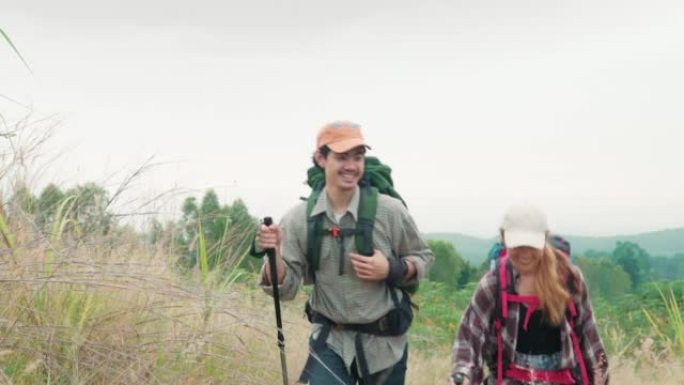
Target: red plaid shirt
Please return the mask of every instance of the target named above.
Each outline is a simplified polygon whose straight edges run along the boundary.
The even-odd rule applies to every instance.
[[[500,295],[497,291],[496,271],[489,271],[480,281],[466,310],[461,321],[452,352],[452,374],[461,373],[469,377],[473,385],[483,384],[484,367],[488,367],[491,374],[485,384],[496,384],[497,352],[497,337],[494,322],[498,316],[496,302]],[[603,344],[597,329],[585,282],[579,270],[573,267],[580,278],[581,288],[573,297],[577,309],[576,328],[587,370],[590,374],[597,370],[606,377],[608,365]],[[518,325],[520,321],[519,303],[509,302],[509,312],[502,329],[504,362],[515,362]],[[577,364],[571,338],[571,326],[567,316],[561,325],[561,351],[562,357],[560,369],[574,368]],[[503,378],[503,385],[519,385],[519,381]]]

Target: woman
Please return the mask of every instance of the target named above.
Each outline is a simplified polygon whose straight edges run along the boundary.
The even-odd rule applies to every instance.
[[[565,384],[570,385],[603,385],[608,383],[606,354],[595,323],[586,285],[579,270],[570,263],[568,256],[548,243],[549,231],[545,214],[537,208],[529,206],[514,206],[505,214],[501,228],[501,235],[506,251],[495,267],[482,278],[462,319],[453,349],[450,383],[469,385]],[[485,379],[485,367],[489,373]]]

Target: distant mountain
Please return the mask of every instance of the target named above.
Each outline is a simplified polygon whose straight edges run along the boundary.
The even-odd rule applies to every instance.
[[[459,253],[467,260],[478,265],[485,259],[491,246],[495,242],[495,238],[488,239],[475,237],[457,233],[426,233],[422,235],[428,240],[442,240],[451,242]]]
[[[684,228],[677,228],[631,235],[621,235],[601,237],[595,237],[563,235],[571,244],[573,255],[581,255],[590,250],[610,253],[615,247],[617,241],[626,241],[636,243],[652,256],[672,256],[676,254],[684,253]],[[470,236],[458,233],[427,233],[423,235],[427,240],[436,239],[452,242],[459,253],[472,262],[479,265],[486,257],[492,244],[497,239],[493,238],[488,239]]]
[[[652,256],[672,256],[680,253],[684,253],[684,228],[678,228],[676,229],[669,229],[644,233],[633,235],[623,235],[604,237],[597,237],[567,236],[568,241],[572,244],[573,249],[581,253],[590,250],[612,251],[617,241],[627,241],[636,243],[645,250]]]

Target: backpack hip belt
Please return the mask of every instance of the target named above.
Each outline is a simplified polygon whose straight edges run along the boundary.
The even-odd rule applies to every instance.
[[[575,380],[570,369],[556,370],[543,370],[522,368],[517,366],[511,365],[505,372],[507,378],[511,378],[515,380],[528,383],[531,382],[547,382],[564,385],[575,385]]]
[[[322,324],[322,327],[317,337],[311,340],[310,348],[310,352],[299,380],[302,384],[308,382],[308,374],[312,368],[316,361],[313,353],[318,354],[325,346],[326,342],[331,330],[344,330],[357,333],[355,339],[356,358],[362,377],[366,378],[369,374],[368,365],[362,343],[362,334],[368,334],[380,336],[398,336],[406,333],[411,323],[413,315],[408,294],[404,292],[402,300],[400,301],[394,289],[390,289],[390,294],[395,305],[391,310],[377,320],[369,323],[361,324],[346,324],[338,323],[319,313],[312,310],[310,311],[311,322]]]

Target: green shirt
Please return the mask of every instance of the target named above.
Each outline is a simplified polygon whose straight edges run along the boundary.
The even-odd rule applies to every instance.
[[[311,299],[313,309],[338,323],[368,323],[379,319],[395,306],[385,282],[369,282],[357,278],[351,263],[349,252],[356,252],[354,236],[344,237],[343,272],[340,276],[340,239],[325,235],[322,242],[319,268],[317,272]],[[417,286],[418,280],[422,279],[434,258],[431,251],[420,235],[414,222],[407,210],[399,200],[380,193],[374,226],[373,241],[375,249],[379,249],[387,258],[404,258],[413,262],[417,271],[416,276],[410,280],[402,282],[403,287]],[[307,237],[306,201],[288,211],[279,225],[282,233],[281,251],[285,264],[285,274],[283,282],[279,287],[280,295],[283,300],[293,299],[301,283],[313,285],[314,281],[309,271],[306,257]],[[363,347],[371,374],[393,366],[402,358],[407,339],[406,335],[385,337],[363,334]],[[332,329],[327,341],[328,346],[342,358],[349,370],[356,356],[355,341],[356,332]],[[342,228],[355,228],[358,215],[360,190],[357,186],[346,213],[341,217],[338,225]],[[310,215],[325,213],[322,228],[328,228],[335,223],[333,210],[326,194],[322,192]],[[320,329],[321,324],[311,324],[314,338]],[[273,290],[262,279],[262,288],[270,294]]]

